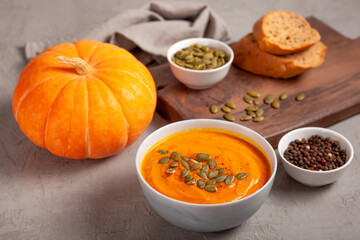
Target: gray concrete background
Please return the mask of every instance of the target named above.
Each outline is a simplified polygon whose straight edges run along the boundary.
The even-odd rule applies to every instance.
[[[139,140],[118,155],[100,161],[92,160],[77,161],[55,157],[46,150],[36,147],[22,134],[13,117],[11,107],[11,98],[19,75],[26,63],[23,57],[22,48],[27,40],[55,39],[61,36],[73,36],[82,31],[88,31],[120,11],[141,6],[147,1],[141,0],[122,1],[118,0],[88,1],[83,0],[0,0],[0,157],[0,239],[360,239],[360,203],[359,171],[360,119],[359,114],[330,127],[344,135],[351,141],[355,149],[355,158],[351,167],[340,180],[333,184],[319,188],[306,187],[291,179],[280,165],[277,174],[274,186],[268,198],[258,212],[242,225],[233,229],[217,233],[198,233],[186,231],[169,224],[152,211],[140,189],[136,176],[134,161],[137,148],[147,135],[168,122],[156,114],[152,123]],[[283,9],[294,11],[304,16],[315,16],[346,36],[352,38],[360,37],[360,0],[317,0],[287,1],[212,0],[206,1],[228,24],[233,41],[250,32],[255,20],[270,10]]]

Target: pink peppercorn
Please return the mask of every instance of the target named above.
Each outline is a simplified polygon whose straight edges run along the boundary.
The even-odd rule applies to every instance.
[[[314,163],[312,166],[313,171],[314,170],[316,170],[316,166],[317,167]]]

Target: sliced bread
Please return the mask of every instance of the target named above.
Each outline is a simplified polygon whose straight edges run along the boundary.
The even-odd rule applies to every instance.
[[[255,23],[253,27],[253,33],[260,49],[269,53],[277,55],[283,55],[302,51],[308,48],[320,40],[320,34],[314,29],[310,25],[303,17],[293,12],[281,10],[273,11],[266,14]]]
[[[274,78],[283,78],[285,79],[293,77],[302,73],[310,68],[316,67],[323,63],[325,54],[327,49],[323,43],[319,41],[306,50],[297,53],[278,56],[270,54],[259,49],[253,34],[248,34],[239,41],[232,45],[232,48],[234,52],[234,59],[233,64],[241,68],[242,69],[256,74]]]

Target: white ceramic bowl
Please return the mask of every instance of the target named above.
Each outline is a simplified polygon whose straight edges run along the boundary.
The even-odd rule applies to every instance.
[[[221,120],[199,119],[176,122],[165,126],[157,130],[148,136],[142,143],[137,151],[136,160],[136,166],[138,178],[142,189],[148,201],[154,210],[162,217],[169,222],[179,227],[190,230],[204,232],[213,232],[228,229],[237,226],[250,217],[258,210],[268,196],[273,184],[277,168],[277,162],[276,155],[272,147],[265,138],[249,128],[233,123]],[[196,128],[194,129],[209,128],[213,128],[224,129],[239,134],[244,135],[252,140],[262,148],[268,157],[271,164],[272,171],[271,176],[267,183],[260,189],[251,195],[242,199],[231,202],[218,204],[199,204],[189,203],[173,199],[166,196],[153,189],[144,179],[140,172],[141,162],[148,150],[159,141],[177,132]]]
[[[278,150],[282,164],[287,173],[294,179],[303,184],[309,186],[313,187],[317,187],[329,184],[334,182],[339,179],[346,169],[350,164],[352,160],[354,155],[354,151],[352,146],[350,142],[342,135],[332,130],[324,128],[314,127],[304,127],[306,128],[301,128],[291,131],[283,136],[280,140],[278,146]],[[339,168],[331,170],[323,171],[316,171],[304,169],[297,166],[289,162],[285,159],[283,155],[288,146],[291,141],[302,138],[309,138],[313,135],[318,135],[324,138],[329,137],[333,141],[338,141],[341,149],[345,149],[347,156],[346,163]]]
[[[234,58],[234,54],[232,49],[225,43],[218,40],[207,38],[190,38],[179,41],[175,43],[168,49],[167,56],[168,61],[170,65],[171,70],[175,77],[181,82],[188,87],[194,89],[206,89],[212,87],[225,78],[230,68]],[[230,56],[230,60],[224,65],[218,68],[207,70],[194,70],[181,67],[174,63],[171,59],[174,54],[178,51],[184,48],[188,47],[195,43],[197,43],[224,51],[226,54]]]

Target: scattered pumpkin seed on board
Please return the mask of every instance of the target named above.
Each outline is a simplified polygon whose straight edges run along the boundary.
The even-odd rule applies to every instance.
[[[305,97],[305,93],[300,93],[296,95],[296,100],[298,101],[302,101]]]
[[[248,95],[255,98],[259,97],[261,95],[256,91],[251,91],[247,92],[247,94]]]
[[[229,102],[225,103],[225,106],[231,109],[235,109],[236,107],[236,105],[232,102]]]
[[[245,94],[243,98],[246,103],[251,104],[253,103],[253,98],[251,96],[246,94],[246,96]]]
[[[235,121],[235,117],[231,114],[229,113],[227,113],[223,116],[226,120],[231,121]]]
[[[239,119],[242,121],[247,121],[253,118],[251,115],[246,115],[241,118]]]
[[[230,113],[231,111],[231,109],[229,107],[225,106],[221,108],[222,111],[226,113]]]
[[[218,112],[218,106],[213,104],[212,106],[211,104],[210,111],[210,112],[214,114]]]
[[[284,92],[279,96],[280,101],[281,100],[282,101],[286,99],[287,99],[288,95],[288,93]]]
[[[280,102],[278,100],[274,100],[271,104],[271,105],[274,109],[278,109],[280,106]]]
[[[253,100],[253,104],[256,106],[258,106],[260,103],[260,99],[258,98],[254,98]]]
[[[256,122],[260,122],[264,120],[264,116],[258,116],[254,118],[253,121]]]
[[[264,103],[267,104],[271,104],[274,100],[274,96],[270,94],[268,95],[264,98]]]

